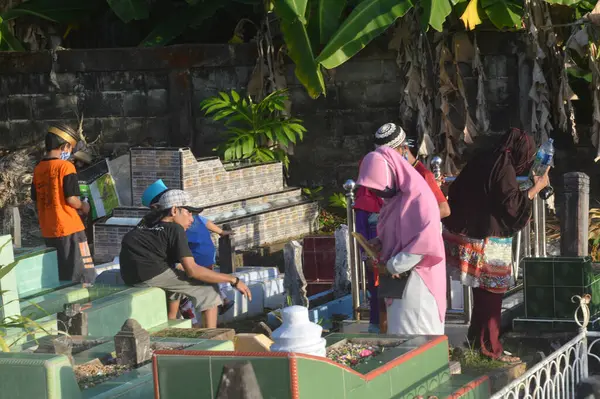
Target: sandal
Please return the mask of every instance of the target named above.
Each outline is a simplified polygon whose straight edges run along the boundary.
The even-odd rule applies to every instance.
[[[234,306],[235,302],[236,301],[229,301],[219,306],[219,315],[223,315]]]
[[[495,360],[508,364],[515,364],[522,363],[522,360],[518,357],[512,356],[512,354],[508,352],[503,352],[505,353]]]

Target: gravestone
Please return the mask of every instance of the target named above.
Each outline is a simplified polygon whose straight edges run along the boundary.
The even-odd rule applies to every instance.
[[[342,225],[337,228],[334,234],[335,238],[335,248],[336,252],[335,259],[335,270],[333,290],[334,290],[334,297],[339,298],[348,295],[351,291],[351,272],[349,258],[349,230],[347,225]]]
[[[291,305],[299,305],[307,307],[309,306],[306,288],[307,284],[303,273],[302,252],[302,245],[297,241],[290,241],[284,247],[284,263],[285,267],[284,282],[284,287],[291,300]]]
[[[152,355],[150,343],[150,336],[148,332],[142,328],[140,324],[134,319],[128,319],[123,325],[120,331],[114,336],[115,347],[118,365],[138,365],[146,361],[150,360]]]
[[[589,209],[589,191],[590,179],[586,174],[579,172],[571,172],[563,175],[563,191],[560,222],[561,240],[561,256],[588,256]]]
[[[91,307],[91,303],[84,305],[75,303],[73,304],[64,304],[64,311],[57,313],[58,327],[59,331],[63,331],[70,335],[75,335],[84,336],[88,335],[88,314],[84,310]]]
[[[235,272],[235,266],[233,260],[233,253],[234,249],[232,243],[231,237],[228,235],[219,237],[218,242],[218,260],[220,272],[230,274]],[[231,226],[228,224],[224,224],[222,227],[223,230],[227,230],[231,231]]]
[[[264,399],[252,365],[249,361],[235,363],[231,365],[224,365],[223,372],[218,390],[217,399]]]

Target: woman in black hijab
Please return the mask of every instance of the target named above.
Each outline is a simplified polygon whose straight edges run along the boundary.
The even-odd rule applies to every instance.
[[[516,176],[527,174],[532,165],[536,150],[534,140],[522,130],[511,129],[503,137],[498,149],[480,154],[468,162],[449,189],[449,203],[452,213],[444,222],[444,234],[448,269],[460,277],[462,284],[473,287],[473,312],[467,338],[486,356],[505,362],[514,363],[521,360],[505,354],[499,340],[502,299],[512,280],[512,236],[525,227],[531,216],[532,200],[548,183],[548,176],[533,176],[534,184],[528,191],[521,191]]]

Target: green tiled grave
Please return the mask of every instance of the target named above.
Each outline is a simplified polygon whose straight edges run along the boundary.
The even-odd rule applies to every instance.
[[[81,395],[72,367],[67,357],[61,355],[14,353],[0,353],[0,397],[14,399],[80,399]]]
[[[524,278],[525,319],[573,320],[573,316],[578,304],[572,302],[571,298],[575,295],[591,294],[592,298],[590,305],[590,310],[593,320],[600,312],[600,268],[592,263],[591,258],[587,257],[551,257],[549,258],[527,258],[523,259]]]
[[[351,369],[324,358],[295,354],[273,352],[261,354],[254,353],[192,352],[177,354],[156,352],[154,360],[157,372],[154,377],[158,387],[158,397],[189,397],[216,398],[224,365],[249,361],[252,365],[264,398],[291,399],[367,398],[372,399],[404,398],[409,399],[430,393],[439,397],[466,398],[490,398],[488,377],[474,381],[470,378],[454,378],[450,376],[447,337],[410,336],[405,337],[370,334],[333,334],[326,337],[328,346],[345,341],[371,343],[398,343],[397,347],[389,347],[379,355]],[[201,378],[198,384],[190,385],[187,381]]]
[[[50,289],[61,285],[58,275],[58,263],[55,249],[41,247],[18,251],[15,255],[15,261],[18,262],[15,269],[17,277],[19,296],[22,298],[45,289]]]

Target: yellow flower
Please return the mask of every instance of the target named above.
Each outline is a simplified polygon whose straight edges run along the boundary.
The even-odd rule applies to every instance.
[[[470,0],[468,6],[463,14],[460,18],[463,22],[467,30],[472,30],[478,25],[482,23],[482,22],[478,14],[478,0]]]

